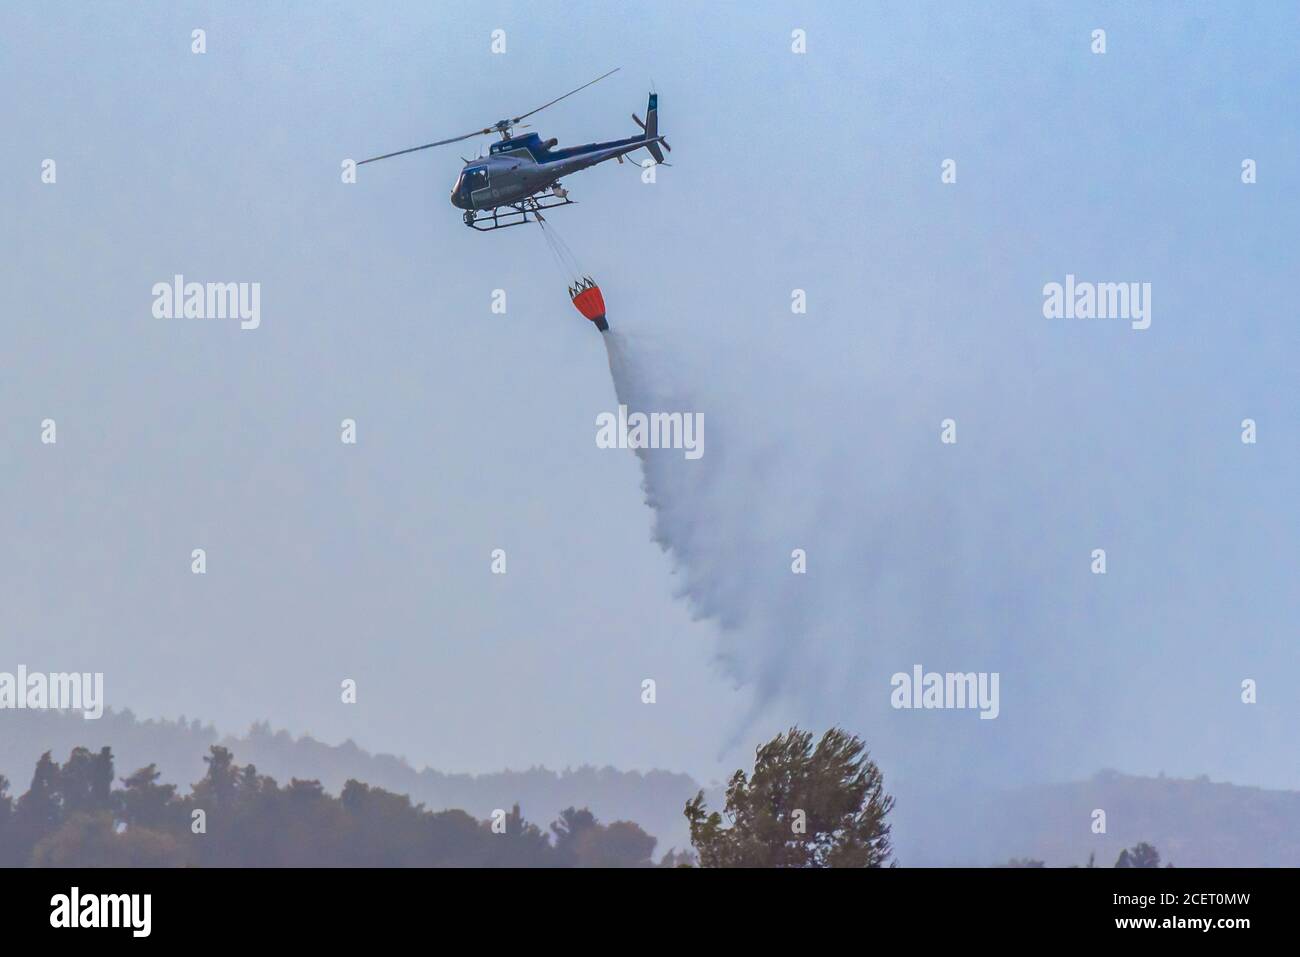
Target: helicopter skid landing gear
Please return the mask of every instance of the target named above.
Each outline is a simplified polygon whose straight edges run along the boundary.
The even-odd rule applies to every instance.
[[[534,221],[541,210],[547,210],[575,203],[568,196],[567,191],[557,192],[552,188],[541,193],[535,194],[519,202],[496,207],[489,211],[485,211],[481,220],[475,220],[475,211],[466,211],[464,218],[466,225],[479,231],[489,231]]]

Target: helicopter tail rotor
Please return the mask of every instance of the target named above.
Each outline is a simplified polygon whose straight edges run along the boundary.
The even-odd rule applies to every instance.
[[[633,113],[633,118],[645,133],[646,147],[657,163],[664,163],[665,158],[660,146],[661,142],[665,148],[671,149],[658,133],[657,104],[657,93],[652,92],[649,95],[645,122],[641,122]]]

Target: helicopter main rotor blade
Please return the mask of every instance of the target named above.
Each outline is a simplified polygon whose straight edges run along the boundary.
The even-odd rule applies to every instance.
[[[622,68],[617,68],[529,112],[508,121],[500,121],[492,126],[463,135],[366,159],[358,162],[357,166],[442,145],[458,142],[476,136],[500,132],[504,135],[508,135],[508,130],[525,118],[530,116],[619,71]]]
[[[512,124],[517,124],[521,120],[538,112],[554,104],[619,71],[622,68],[616,68],[599,77],[529,112],[516,117],[512,120]]]
[[[433,147],[452,143],[493,132],[492,127],[460,136],[394,152],[359,161],[358,166],[368,163]]]

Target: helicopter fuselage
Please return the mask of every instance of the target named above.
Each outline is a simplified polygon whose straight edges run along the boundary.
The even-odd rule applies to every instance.
[[[512,132],[523,120],[617,72],[617,68],[533,110],[511,118],[505,118],[477,131],[356,161],[358,166],[454,143],[482,135],[498,134],[502,139],[492,144],[488,156],[466,162],[449,196],[452,205],[464,211],[464,224],[481,232],[534,221],[542,223],[541,211],[573,203],[559,183],[560,178],[600,163],[645,148],[657,165],[665,162],[664,151],[671,151],[665,138],[658,132],[657,93],[653,91],[648,96],[645,121],[631,114],[642,133],[626,138],[559,149],[554,138],[544,141],[537,132],[515,137]]]
[[[640,136],[555,150],[556,139],[544,141],[535,132],[524,136],[508,138],[492,144],[489,156],[466,163],[451,193],[451,205],[464,210],[491,210],[503,205],[520,202],[528,197],[552,187],[562,177],[605,161],[617,158],[660,141],[659,137]]]

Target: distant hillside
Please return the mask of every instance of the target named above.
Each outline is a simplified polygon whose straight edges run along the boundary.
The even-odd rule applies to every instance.
[[[1300,866],[1300,792],[1271,790],[1212,782],[1206,777],[1191,779],[1137,777],[1104,770],[1088,781],[1024,788],[1008,795],[991,833],[995,836],[1001,857],[992,863],[1015,857],[1032,857],[1054,867],[1086,863],[1090,852],[1095,852],[1098,866],[1112,866],[1121,849],[1145,840],[1158,848],[1163,861],[1178,866]],[[1094,808],[1106,811],[1107,834],[1092,835],[1090,827]]]
[[[118,777],[155,762],[164,782],[177,784],[184,790],[205,775],[203,759],[213,743],[230,748],[239,764],[254,764],[259,771],[285,784],[292,778],[319,780],[326,790],[337,795],[349,777],[408,796],[432,810],[461,809],[480,819],[519,802],[525,817],[545,829],[564,807],[588,807],[601,821],[632,820],[658,839],[657,856],[674,847],[681,849],[690,845],[682,808],[700,787],[689,775],[664,771],[630,772],[586,766],[559,772],[539,768],[478,775],[442,773],[431,769],[416,770],[399,757],[365,752],[350,740],[334,747],[305,736],[296,738],[284,731],[273,732],[267,723],[254,724],[244,736],[223,735],[197,721],[139,720],[129,711],[106,711],[101,719],[87,722],[78,714],[43,711],[6,711],[0,715],[0,773],[11,780],[11,793],[26,791],[39,755],[49,749],[63,761],[73,747],[112,747]]]
[[[405,795],[433,810],[462,809],[479,818],[518,802],[527,818],[545,828],[566,806],[587,807],[602,821],[632,820],[659,840],[656,855],[689,845],[682,808],[700,787],[689,775],[660,771],[642,773],[590,767],[558,772],[541,768],[473,775],[414,769],[399,757],[369,754],[350,741],[334,746],[255,723],[244,736],[225,736],[199,722],[140,720],[129,712],[107,712],[100,721],[86,721],[78,714],[29,711],[0,712],[0,772],[11,780],[11,794],[27,790],[37,758],[48,749],[63,761],[74,746],[113,748],[119,778],[153,761],[166,781],[186,789],[205,775],[203,758],[212,744],[224,744],[241,764],[251,763],[283,784],[293,778],[317,780],[336,795],[349,777]],[[1198,779],[1151,778],[1104,771],[1085,781],[1029,787],[998,795],[923,793],[900,799],[895,822],[896,845],[902,865],[1001,865],[1013,858],[1042,860],[1049,866],[1084,865],[1095,851],[1097,866],[1111,867],[1122,849],[1144,841],[1156,845],[1164,861],[1179,866],[1300,866],[1300,791],[1274,791]],[[1092,810],[1106,810],[1107,834],[1091,834]],[[707,794],[711,808],[721,807],[720,793]]]

